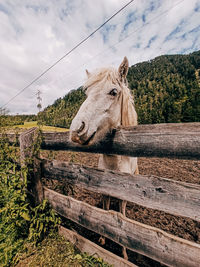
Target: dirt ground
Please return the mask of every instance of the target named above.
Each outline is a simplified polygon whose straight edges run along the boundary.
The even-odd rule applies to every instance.
[[[171,215],[164,212],[150,209],[128,202],[126,212],[127,217],[137,221],[143,223],[159,228],[167,232],[180,237],[200,244],[200,223],[190,219]],[[190,183],[200,184],[200,161],[190,160],[184,160],[161,158],[139,158],[138,161],[140,174],[149,175],[154,175],[167,178]],[[99,155],[95,154],[71,152],[55,151],[50,153],[44,150],[42,155],[48,158],[72,162],[77,163],[91,167],[97,167],[98,159]],[[61,193],[66,193],[77,199],[98,207],[102,207],[102,195],[79,188],[71,188],[68,186],[63,186],[51,181],[46,184]],[[152,266],[164,266],[159,263],[133,252],[128,251],[129,260],[139,266],[143,266],[147,267]],[[77,225],[73,224],[73,228],[81,234],[94,242],[98,243],[99,235],[91,232]],[[121,247],[110,240],[109,239],[103,247],[119,255],[121,254]],[[118,210],[118,201],[113,198],[111,202],[111,209]]]

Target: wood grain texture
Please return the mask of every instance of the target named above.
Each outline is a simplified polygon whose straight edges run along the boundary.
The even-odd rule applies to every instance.
[[[68,182],[74,185],[82,187],[89,190],[132,202],[146,207],[163,211],[180,216],[188,217],[195,220],[200,221],[200,185],[187,183],[176,181],[170,179],[153,176],[135,175],[113,171],[96,169],[74,164],[53,160],[55,161],[49,161],[43,160],[43,176],[47,178],[59,180],[65,183]]]
[[[125,217],[120,213],[113,211],[106,211],[89,205],[89,204],[81,202],[70,197],[65,196],[44,187],[45,198],[48,199],[53,208],[61,215],[83,226],[116,242],[130,249],[153,259],[169,266],[196,267],[200,265],[200,245],[174,236],[161,230],[129,219]]]
[[[81,236],[75,232],[65,228],[61,226],[59,226],[59,234],[61,235],[68,240],[78,248],[81,252],[85,252],[96,257],[101,257],[104,261],[117,267],[137,267],[136,265],[131,263],[116,255],[104,249],[96,244],[85,238]]]
[[[200,122],[194,123],[172,123],[162,124],[140,125],[132,127],[121,128],[113,130],[112,134],[107,136],[102,142],[92,146],[81,146],[69,141],[69,132],[43,132],[43,141],[41,147],[42,149],[57,150],[67,150],[87,152],[95,153],[112,154],[124,155],[140,157],[169,157],[187,159],[200,159]],[[7,136],[11,143],[15,141],[15,134],[9,133]]]
[[[43,133],[44,140],[43,138],[42,149],[61,150],[65,150],[82,151],[95,153],[114,154],[142,157],[170,157],[186,159],[200,159],[200,123],[183,123],[179,124],[175,123],[173,124],[163,124],[145,125],[141,125],[114,130],[112,134],[108,136],[101,142],[92,146],[83,146],[75,144],[69,141],[69,132],[61,133]]]
[[[22,165],[26,164],[25,165],[29,163],[31,158],[32,158],[33,152],[33,143],[35,138],[37,134],[37,129],[38,128],[34,127],[30,129],[21,133],[19,137],[20,145],[20,153],[21,163]]]
[[[34,201],[37,203],[41,203],[42,202],[44,193],[43,192],[43,188],[41,180],[41,161],[36,158],[34,154],[34,143],[37,138],[38,134],[38,128],[34,127],[20,134],[19,141],[20,139],[20,151],[21,165],[23,166],[27,166],[29,170],[33,168],[33,173],[30,173],[31,178],[31,182],[30,180],[28,186],[28,191],[35,196],[35,197]]]

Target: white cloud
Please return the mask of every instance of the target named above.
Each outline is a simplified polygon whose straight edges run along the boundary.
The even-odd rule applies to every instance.
[[[156,0],[150,1],[136,0],[114,18],[102,29],[93,36],[84,44],[63,60],[45,75],[16,98],[7,106],[12,113],[28,113],[37,112],[37,102],[35,94],[39,88],[42,92],[43,107],[53,102],[59,97],[63,96],[70,90],[79,87],[85,79],[85,68],[91,70],[95,68],[112,64],[117,67],[125,54],[129,59],[130,65],[153,58],[162,54],[191,52],[200,48],[200,24],[199,20],[200,10],[199,0],[182,1],[178,0]],[[125,0],[105,0],[97,1],[75,0],[52,0],[48,1],[36,0],[1,0],[0,5],[0,71],[1,75],[0,84],[0,107],[36,77],[89,34],[115,12],[129,1]]]

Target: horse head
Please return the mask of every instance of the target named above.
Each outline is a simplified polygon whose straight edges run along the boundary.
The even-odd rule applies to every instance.
[[[87,97],[81,106],[78,112],[74,118],[70,127],[70,137],[72,141],[84,145],[91,145],[103,139],[107,133],[111,132],[115,128],[121,125],[126,126],[137,125],[137,115],[135,111],[133,100],[127,86],[126,76],[128,72],[128,61],[126,56],[117,70],[113,68],[102,68],[92,73],[86,71],[88,79],[84,85],[84,87]]]

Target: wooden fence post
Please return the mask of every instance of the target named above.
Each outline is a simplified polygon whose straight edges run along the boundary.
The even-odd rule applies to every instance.
[[[42,183],[41,180],[41,162],[39,158],[39,151],[36,155],[34,149],[38,135],[38,128],[34,127],[20,134],[20,150],[21,166],[26,166],[28,167],[31,181],[30,182],[30,187],[28,187],[28,191],[34,196],[34,200],[36,204],[38,204],[42,202],[44,196]]]

